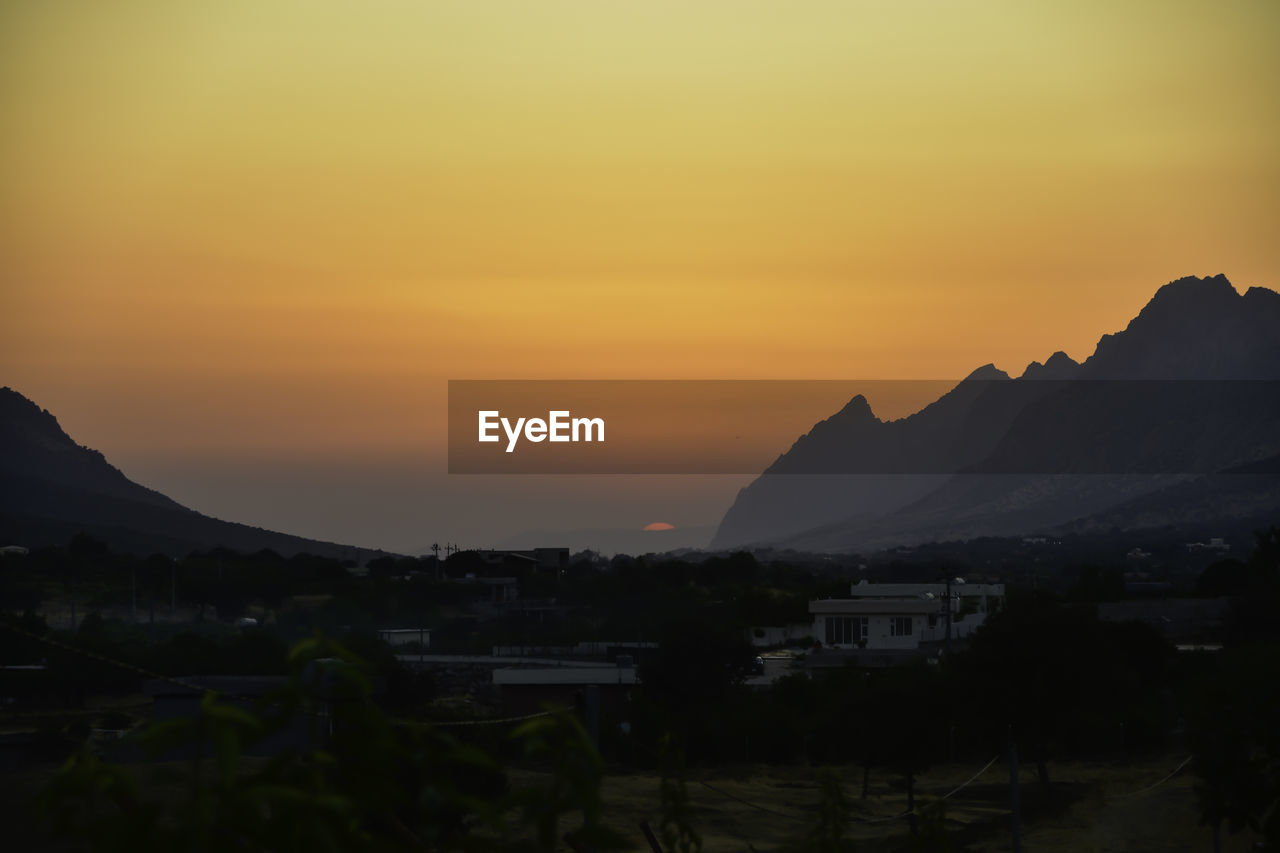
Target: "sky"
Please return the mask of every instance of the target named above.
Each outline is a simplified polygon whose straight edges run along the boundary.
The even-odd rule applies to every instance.
[[[1269,0],[1073,2],[922,0],[411,2],[8,2],[0,10],[0,380],[52,411],[75,440],[100,450],[134,479],[215,516],[330,540],[408,550],[440,540],[492,545],[521,530],[714,525],[746,478],[448,477],[444,467],[446,382],[451,379],[958,379],[988,361],[1013,373],[1059,349],[1082,360],[1103,333],[1119,331],[1165,281],[1224,272],[1238,287],[1280,287],[1280,5]]]

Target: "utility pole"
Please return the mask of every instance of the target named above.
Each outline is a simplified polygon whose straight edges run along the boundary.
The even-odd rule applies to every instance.
[[[585,702],[586,728],[593,746],[598,750],[599,746],[600,724],[600,687],[596,684],[588,684],[585,689]]]
[[[1008,747],[1010,767],[1010,797],[1011,819],[1011,847],[1012,853],[1021,853],[1020,834],[1020,813],[1017,748],[1013,738],[1012,725],[1009,729]]]
[[[949,572],[946,578],[946,622],[944,646],[944,656],[949,660],[950,658],[952,631],[952,577]]]

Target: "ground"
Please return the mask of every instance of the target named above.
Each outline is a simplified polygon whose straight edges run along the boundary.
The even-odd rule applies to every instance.
[[[1186,756],[1168,755],[1128,763],[1078,762],[1053,764],[1054,791],[1043,796],[1031,767],[1022,776],[1022,850],[1032,853],[1208,853],[1213,849],[1211,831],[1198,823],[1193,778],[1187,769],[1161,782]],[[814,768],[751,766],[728,769],[688,771],[687,791],[705,853],[789,853],[806,849],[804,838],[816,822],[819,793]],[[999,760],[946,800],[944,828],[955,849],[979,853],[1006,853],[1011,847],[1007,766]],[[945,850],[945,846],[914,847],[904,820],[895,816],[905,809],[905,795],[898,780],[885,774],[872,773],[869,799],[861,801],[861,768],[838,767],[854,816],[848,834],[858,851]],[[646,819],[657,832],[661,815],[657,776],[646,773],[611,773],[604,783],[605,822],[629,840],[636,851],[648,851],[639,823]],[[47,769],[0,774],[0,813],[15,850],[42,847],[43,834],[33,828],[29,794],[53,772]],[[984,764],[937,766],[919,777],[918,802],[925,806],[969,780]],[[1223,853],[1252,851],[1257,837],[1247,833],[1223,836]],[[545,777],[534,771],[512,770],[514,785],[540,785]],[[561,829],[573,828],[571,819]]]
[[[1212,831],[1198,823],[1193,777],[1186,769],[1149,791],[1186,757],[1169,755],[1130,763],[1060,763],[1053,765],[1054,792],[1043,797],[1032,768],[1022,776],[1022,850],[1037,853],[1209,853],[1212,849]],[[736,772],[690,770],[686,791],[695,810],[694,825],[703,838],[705,853],[747,851],[787,853],[806,849],[802,839],[816,822],[819,791],[812,768],[760,768],[738,768]],[[976,853],[1001,853],[1012,850],[1007,766],[1001,760],[947,800],[944,827],[956,848]],[[855,815],[848,834],[860,852],[913,849],[905,820],[892,818],[905,810],[906,798],[897,780],[873,772],[869,799],[861,801],[861,768],[839,768]],[[605,821],[630,839],[637,850],[648,850],[638,825],[645,819],[657,830],[660,813],[657,777],[646,774],[611,776],[604,785]],[[926,805],[967,781],[982,765],[937,766],[919,777],[917,797]],[[1223,853],[1250,851],[1258,837],[1246,832],[1233,836],[1223,833]],[[538,774],[516,774],[516,784],[537,782]]]

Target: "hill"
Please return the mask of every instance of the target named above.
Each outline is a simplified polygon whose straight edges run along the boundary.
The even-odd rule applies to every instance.
[[[121,551],[183,555],[194,549],[222,546],[247,553],[269,548],[287,557],[301,552],[363,562],[384,552],[304,538],[213,518],[185,507],[160,493],[131,481],[99,452],[75,443],[52,414],[8,387],[0,388],[0,542],[30,546],[65,543],[74,533],[85,532]]]

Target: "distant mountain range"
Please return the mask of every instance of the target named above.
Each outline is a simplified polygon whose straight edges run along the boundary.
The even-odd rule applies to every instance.
[[[0,544],[34,546],[65,543],[80,531],[107,542],[116,550],[145,554],[158,552],[177,556],[218,545],[247,553],[269,548],[287,557],[302,552],[362,562],[383,552],[308,539],[212,518],[188,509],[160,493],[133,482],[96,451],[79,445],[62,430],[55,417],[12,389],[0,387]]]
[[[1255,287],[1240,295],[1224,276],[1182,279],[1163,286],[1122,332],[1103,336],[1092,356],[1078,364],[1061,352],[1028,366],[1016,380],[988,363],[946,394],[911,417],[882,422],[862,395],[814,427],[738,495],[710,542],[715,549],[760,545],[820,552],[855,551],[979,537],[1198,526],[1218,521],[1280,522],[1280,293]],[[80,446],[63,431],[54,416],[7,387],[0,390],[0,545],[61,544],[80,531],[106,541],[119,551],[178,554],[219,545],[246,552],[269,548],[287,556],[302,552],[363,561],[382,552],[298,537],[207,517],[129,479],[96,451]],[[603,529],[583,532],[583,547],[644,552],[703,543],[709,531],[688,529],[657,534]]]
[[[1016,380],[988,363],[942,397],[909,418],[881,422],[861,395],[815,426],[740,494],[718,527],[712,548],[767,545],[813,551],[866,550],[928,541],[1103,528],[1154,527],[1226,519],[1280,520],[1280,293],[1256,287],[1241,295],[1224,276],[1183,278],[1163,286],[1122,333],[1102,336],[1093,355],[1079,364],[1061,352],[1029,365]]]
[[[631,528],[596,528],[556,531],[535,530],[523,532],[504,539],[499,546],[503,548],[521,549],[538,547],[550,544],[567,544],[572,551],[589,550],[608,555],[618,554],[641,555],[648,553],[662,553],[686,549],[704,549],[715,531],[715,526],[674,527],[669,530],[646,530]]]

